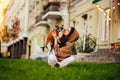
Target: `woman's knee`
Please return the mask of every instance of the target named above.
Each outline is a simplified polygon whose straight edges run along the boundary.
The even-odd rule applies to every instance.
[[[52,66],[54,66],[56,63],[56,56],[54,55],[49,55],[48,58],[48,64]]]
[[[48,60],[53,60],[51,61],[55,60],[55,55],[52,54],[48,56]]]
[[[70,57],[70,61],[73,61],[71,62],[75,61],[75,57],[71,56]]]

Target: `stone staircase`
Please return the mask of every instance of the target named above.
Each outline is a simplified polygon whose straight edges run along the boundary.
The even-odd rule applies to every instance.
[[[120,52],[116,52],[107,50],[99,50],[98,52],[88,53],[76,53],[78,54],[74,57],[76,57],[76,61],[83,62],[92,62],[105,63],[120,63]]]

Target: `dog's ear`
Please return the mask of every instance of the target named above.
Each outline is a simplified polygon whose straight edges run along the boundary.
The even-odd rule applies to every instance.
[[[64,25],[60,26],[63,27],[64,27]]]
[[[57,28],[60,27],[55,25],[56,29]]]
[[[64,25],[62,25],[61,27],[62,31],[64,29]]]

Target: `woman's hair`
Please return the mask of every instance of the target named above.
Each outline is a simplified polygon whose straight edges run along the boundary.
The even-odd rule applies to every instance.
[[[58,42],[59,46],[60,47],[61,47],[65,46],[68,39],[73,32],[74,32],[75,28],[71,27],[71,29],[68,35],[64,35],[64,33]]]

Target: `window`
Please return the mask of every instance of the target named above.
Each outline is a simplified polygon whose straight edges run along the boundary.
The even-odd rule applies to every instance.
[[[114,36],[118,38],[116,39],[120,39],[120,0],[112,0],[112,18],[113,30],[114,28],[113,32],[115,33]]]
[[[109,17],[110,19],[109,15],[110,17],[110,9],[107,9],[105,10],[106,12],[107,13],[101,12],[102,20],[102,26],[101,24],[102,28],[102,36],[101,41],[109,41],[110,29],[110,22]]]

